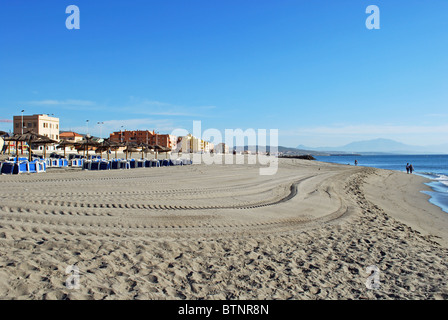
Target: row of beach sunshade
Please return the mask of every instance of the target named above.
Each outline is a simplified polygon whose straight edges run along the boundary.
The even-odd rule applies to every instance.
[[[160,160],[154,159],[150,160],[144,159],[114,159],[110,160],[95,158],[91,160],[88,160],[80,158],[73,158],[69,160],[62,158],[35,159],[32,161],[28,161],[27,158],[11,158],[8,160],[0,163],[0,174],[38,173],[45,172],[48,167],[81,167],[85,170],[102,170],[125,169],[143,168],[169,166],[188,165],[192,164],[191,159],[166,159]]]
[[[160,160],[154,159],[150,160],[144,159],[130,159],[126,160],[122,159],[114,159],[110,160],[100,159],[94,160],[84,160],[82,167],[86,170],[104,170],[123,169],[146,168],[154,167],[173,166],[178,166],[189,165],[193,162],[189,159],[166,159]]]

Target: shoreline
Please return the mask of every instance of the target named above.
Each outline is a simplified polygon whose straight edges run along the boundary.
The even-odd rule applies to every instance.
[[[392,170],[375,169],[379,171],[383,178],[381,182],[369,179],[364,187],[366,192],[367,198],[379,205],[383,209],[387,210],[388,214],[439,243],[445,247],[448,247],[448,214],[442,210],[442,208],[430,202],[431,196],[424,192],[432,191],[432,188],[426,184],[429,179],[418,175],[409,175],[405,173]],[[401,197],[402,193],[411,195],[408,197]],[[398,182],[401,178],[402,182]],[[392,173],[387,172],[392,171]]]
[[[299,299],[448,299],[448,282],[443,276],[448,268],[448,249],[438,234],[439,218],[437,207],[426,201],[427,195],[414,196],[411,191],[419,188],[423,177],[402,175],[379,169],[329,164],[315,161],[280,159],[278,173],[273,176],[259,176],[259,165],[199,165],[95,172],[70,170],[49,172],[41,175],[1,176],[0,233],[0,299],[208,299]],[[80,269],[80,288],[74,291],[65,286],[66,268],[74,264]],[[369,290],[365,284],[369,275],[365,270],[373,264],[380,269],[380,290]]]
[[[413,174],[424,178],[428,181],[422,182],[424,186],[420,192],[424,193],[424,194],[428,195],[427,201],[431,204],[438,207],[444,212],[448,215],[448,202],[447,204],[448,199],[444,198],[444,194],[440,191],[440,187],[436,186],[437,180],[428,176],[435,175],[441,175],[440,173],[420,172],[414,172]],[[376,168],[374,169],[384,170],[402,173],[406,173],[406,171],[404,170],[389,169],[373,167],[374,166],[358,165],[361,167]],[[315,160],[321,162],[351,166],[350,162],[349,164],[330,162],[326,162],[321,159],[319,160]]]
[[[368,198],[374,202],[378,203],[387,208],[390,215],[431,238],[442,245],[448,248],[448,215],[442,206],[432,202],[433,195],[427,194],[432,192],[437,193],[435,189],[428,184],[433,180],[420,173],[408,174],[404,171],[389,169],[383,169],[367,166],[360,166],[358,167],[370,168],[382,173],[385,181],[392,177],[399,176],[407,181],[409,185],[404,192],[413,195],[416,200],[407,201],[412,205],[402,202],[400,205],[396,200],[391,198],[396,195],[391,188],[387,188],[387,184],[373,182],[367,183]],[[349,164],[336,164],[344,166],[353,166]],[[321,162],[335,164],[335,163],[320,161]],[[428,204],[425,206],[422,200]],[[393,185],[396,186],[396,180]],[[396,211],[399,206],[400,210]]]

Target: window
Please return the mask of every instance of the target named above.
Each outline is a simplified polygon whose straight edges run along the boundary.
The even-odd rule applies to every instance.
[[[28,123],[28,128],[32,128],[33,124],[32,123]]]

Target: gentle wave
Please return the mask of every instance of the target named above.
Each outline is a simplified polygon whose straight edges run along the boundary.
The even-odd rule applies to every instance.
[[[448,193],[448,176],[443,174],[432,173],[428,172],[419,172],[418,175],[425,177],[431,180],[431,182],[427,183],[426,184],[430,186],[434,191],[442,193]]]
[[[436,180],[441,183],[447,186],[448,188],[448,176],[444,175],[440,175],[439,177],[434,180]]]

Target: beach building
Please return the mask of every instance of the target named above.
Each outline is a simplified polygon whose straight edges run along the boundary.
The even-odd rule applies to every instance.
[[[61,132],[59,136],[60,140],[62,140],[75,143],[83,140],[83,136],[75,132]]]
[[[205,153],[210,153],[214,148],[214,144],[210,142],[199,139],[195,137],[191,134],[189,134],[186,136],[179,137],[178,143],[181,146],[177,148],[182,152],[187,153],[196,153],[200,152]]]
[[[209,153],[213,151],[214,153],[214,144],[210,142],[203,140],[201,140],[201,142],[202,152],[207,153]]]
[[[124,131],[120,131],[114,132],[110,134],[110,140],[114,142],[130,143],[134,143],[138,144],[143,143],[151,145],[158,145],[166,148],[175,149],[177,144],[177,137],[173,135],[156,133],[155,131],[143,130],[134,130],[130,131],[126,130]]]
[[[46,136],[54,140],[59,140],[59,118],[50,116],[45,114],[38,114],[34,115],[23,115],[23,123],[22,120],[22,116],[13,116],[14,134],[20,134],[23,132],[31,131],[38,134]]]
[[[33,115],[24,115],[14,116],[13,119],[14,133],[19,134],[24,133],[30,131],[38,134],[43,135],[57,141],[60,139],[59,126],[59,118],[50,116],[46,114],[37,114]],[[55,150],[55,146],[46,145],[46,150]],[[43,146],[40,146],[36,149],[43,150]]]
[[[200,140],[190,134],[186,136],[179,137],[178,145],[179,144],[180,146],[179,151],[185,153],[195,153],[200,151],[201,149]]]
[[[83,136],[75,132],[61,132],[59,136],[59,137],[61,141],[65,141],[73,143],[75,143],[79,142],[83,140]],[[66,152],[67,151],[73,151],[77,149],[73,146],[69,146],[65,147]]]
[[[168,148],[172,150],[175,150],[177,147],[177,136],[166,134],[155,134],[154,137],[154,141],[153,145],[159,145],[163,147]]]
[[[131,130],[133,131],[123,130],[125,131],[120,131],[114,132],[110,134],[110,140],[114,142],[129,143],[135,143],[137,144],[142,143],[151,144],[153,137],[156,133],[154,131],[144,130]]]
[[[214,149],[215,154],[216,153],[220,153],[225,154],[229,153],[229,147],[224,143],[219,143],[219,145],[218,143]]]

